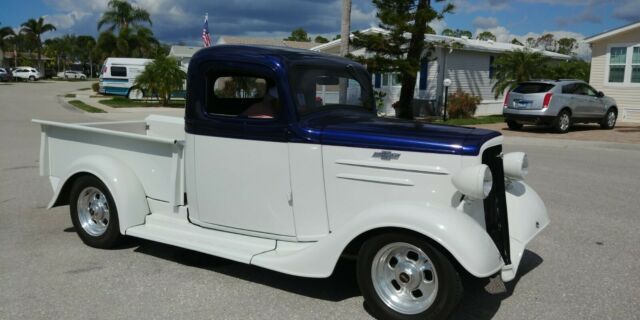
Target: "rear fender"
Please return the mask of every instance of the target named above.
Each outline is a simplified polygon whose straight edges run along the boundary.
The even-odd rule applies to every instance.
[[[279,241],[276,250],[254,256],[251,263],[256,265],[290,274],[309,277],[327,277],[332,273],[337,261],[348,244],[358,236],[372,230],[387,228],[403,229],[421,234],[436,242],[451,254],[463,268],[476,277],[489,277],[502,269],[503,262],[495,245],[484,229],[474,220],[469,216],[452,208],[442,207],[431,207],[424,203],[403,202],[401,203],[390,203],[361,212],[347,223],[317,242],[303,246],[298,250],[291,248],[291,244],[285,244]]]
[[[65,190],[69,191],[77,176],[84,174],[90,174],[95,176],[103,182],[107,187],[112,195],[117,206],[120,231],[123,235],[128,227],[144,224],[146,215],[150,213],[144,189],[138,178],[130,168],[120,161],[110,157],[99,155],[92,155],[75,160],[65,171],[66,173],[61,182],[56,184],[54,194],[48,208],[68,204],[69,199],[62,199],[68,192],[61,192]]]

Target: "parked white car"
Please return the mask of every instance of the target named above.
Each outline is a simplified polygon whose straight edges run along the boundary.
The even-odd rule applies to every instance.
[[[60,72],[57,73],[57,77],[63,79],[77,79],[84,80],[87,78],[86,75],[79,71],[67,70],[66,71]]]
[[[40,79],[41,77],[39,71],[34,68],[30,67],[19,67],[14,70],[12,74],[15,79],[19,79],[32,81],[36,81]]]
[[[185,119],[153,115],[142,121],[71,124],[34,120],[41,125],[40,175],[48,176],[54,192],[49,208],[69,204],[71,219],[80,238],[88,245],[100,248],[112,248],[126,235],[161,242],[297,276],[321,278],[331,276],[339,257],[356,257],[358,282],[372,314],[381,319],[447,318],[462,297],[461,272],[482,278],[500,275],[504,281],[514,280],[526,246],[550,222],[545,206],[536,192],[524,180],[530,165],[524,152],[503,153],[501,133],[482,129],[427,124],[377,117],[370,77],[362,65],[343,58],[306,51],[246,46],[216,46],[199,51],[190,62]],[[320,91],[338,90],[342,84],[348,94],[331,102],[316,99]]]

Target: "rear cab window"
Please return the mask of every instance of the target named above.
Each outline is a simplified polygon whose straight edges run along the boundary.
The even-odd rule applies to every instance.
[[[207,113],[211,115],[233,117],[244,117],[258,119],[273,119],[279,117],[281,109],[276,83],[274,79],[266,78],[261,76],[234,74],[222,74],[214,77],[209,81],[212,85],[209,98],[206,108]]]
[[[544,93],[549,91],[556,86],[554,84],[529,82],[527,83],[521,83],[511,92],[523,94],[527,94]]]

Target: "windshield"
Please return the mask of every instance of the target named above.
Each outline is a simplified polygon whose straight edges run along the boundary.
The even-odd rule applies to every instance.
[[[291,82],[294,98],[298,112],[301,116],[318,111],[327,110],[334,108],[370,111],[374,110],[371,88],[365,72],[357,72],[354,67],[336,68],[304,67],[296,67],[291,70]]]

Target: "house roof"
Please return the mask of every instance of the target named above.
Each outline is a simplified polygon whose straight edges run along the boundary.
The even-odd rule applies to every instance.
[[[169,55],[171,56],[183,58],[188,58],[192,56],[199,50],[203,48],[204,47],[194,46],[186,46],[172,45],[170,49]]]
[[[269,38],[255,38],[245,37],[225,36],[221,36],[216,44],[226,44],[249,45],[276,46],[300,49],[310,49],[319,45],[315,42],[290,41],[286,40]]]
[[[637,21],[632,23],[616,28],[605,31],[588,37],[584,39],[585,42],[590,43],[606,38],[622,33],[628,31],[638,28],[640,33],[640,21]]]
[[[509,51],[520,50],[527,48],[523,46],[509,43],[489,41],[475,39],[459,38],[447,36],[427,34],[425,36],[425,40],[435,42],[441,42],[452,43],[456,42],[464,46],[460,50],[496,53],[501,53]],[[556,59],[571,59],[571,56],[533,48],[528,48],[531,50],[540,52],[546,56]],[[337,39],[327,43],[311,48],[311,50],[318,51],[323,51],[336,46],[340,46],[341,40]],[[386,33],[389,31],[379,28],[369,28],[360,32],[365,34],[376,33]],[[351,38],[354,37],[352,33]],[[352,54],[356,54],[353,51]]]

